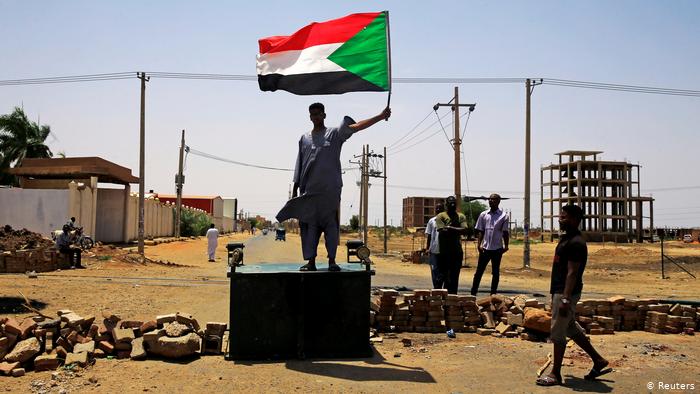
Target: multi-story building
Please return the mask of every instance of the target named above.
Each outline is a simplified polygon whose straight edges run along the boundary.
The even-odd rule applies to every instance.
[[[403,204],[402,225],[404,228],[411,227],[423,227],[427,225],[428,220],[437,214],[436,205],[445,201],[444,197],[407,197],[403,199]]]

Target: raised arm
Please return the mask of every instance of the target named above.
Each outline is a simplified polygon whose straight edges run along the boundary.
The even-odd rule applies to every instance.
[[[387,106],[381,113],[372,117],[355,123],[348,126],[354,132],[360,131],[365,129],[373,125],[382,120],[387,119],[391,116],[391,109]]]

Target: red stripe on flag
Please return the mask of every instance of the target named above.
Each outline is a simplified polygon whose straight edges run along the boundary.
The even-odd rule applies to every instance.
[[[375,12],[373,13],[363,13],[353,14],[337,19],[324,22],[316,22],[309,24],[290,36],[273,36],[260,39],[259,42],[260,54],[293,50],[299,50],[318,45],[344,42],[348,40],[374,20],[382,12]]]

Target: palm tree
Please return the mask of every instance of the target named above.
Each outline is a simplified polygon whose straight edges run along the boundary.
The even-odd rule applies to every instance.
[[[38,123],[29,121],[22,108],[15,107],[13,112],[9,114],[0,116],[0,180],[3,184],[12,183],[16,183],[16,179],[5,172],[6,169],[19,166],[25,158],[51,158],[53,155],[49,147],[44,143],[50,132],[50,126],[46,125],[39,125]]]

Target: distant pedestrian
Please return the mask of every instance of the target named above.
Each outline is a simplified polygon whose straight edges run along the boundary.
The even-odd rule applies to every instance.
[[[483,212],[479,215],[475,228],[478,232],[478,246],[479,256],[477,266],[472,283],[471,294],[477,295],[481,279],[486,267],[490,260],[492,268],[492,277],[490,293],[492,295],[497,293],[500,276],[500,265],[503,253],[509,251],[509,218],[499,207],[501,199],[500,195],[496,194],[491,194],[488,200],[490,209]]]
[[[536,384],[543,386],[562,385],[561,367],[567,344],[567,337],[571,339],[590,356],[594,365],[584,379],[591,380],[613,371],[608,367],[609,362],[598,353],[587,338],[585,332],[575,319],[576,304],[580,299],[583,286],[582,280],[587,260],[587,245],[578,228],[583,216],[583,210],[578,206],[570,204],[562,207],[559,218],[560,229],[565,231],[556,248],[552,266],[550,292],[552,296],[551,307],[552,313],[550,338],[553,344],[553,354],[552,369],[550,374],[537,379]]]
[[[60,253],[68,255],[71,268],[83,268],[81,261],[81,248],[72,247],[73,237],[70,232],[71,228],[67,223],[62,228],[62,233],[56,238],[55,245]]]
[[[446,273],[444,286],[450,294],[457,294],[459,277],[463,256],[463,252],[461,242],[461,236],[467,234],[467,224],[465,215],[456,211],[456,198],[450,195],[446,200],[445,206],[446,210],[438,214],[436,218],[436,225],[439,236],[439,265],[444,268],[444,272]]]
[[[208,262],[215,262],[215,253],[218,243],[219,231],[215,228],[215,224],[212,223],[207,231],[206,236],[208,244]]]
[[[443,289],[445,282],[445,278],[447,273],[445,268],[439,264],[439,234],[437,230],[436,221],[437,215],[444,211],[444,204],[439,202],[436,206],[436,215],[429,220],[426,226],[425,233],[427,237],[426,244],[426,249],[429,255],[429,263],[431,271],[432,284],[432,288],[437,289]]]

